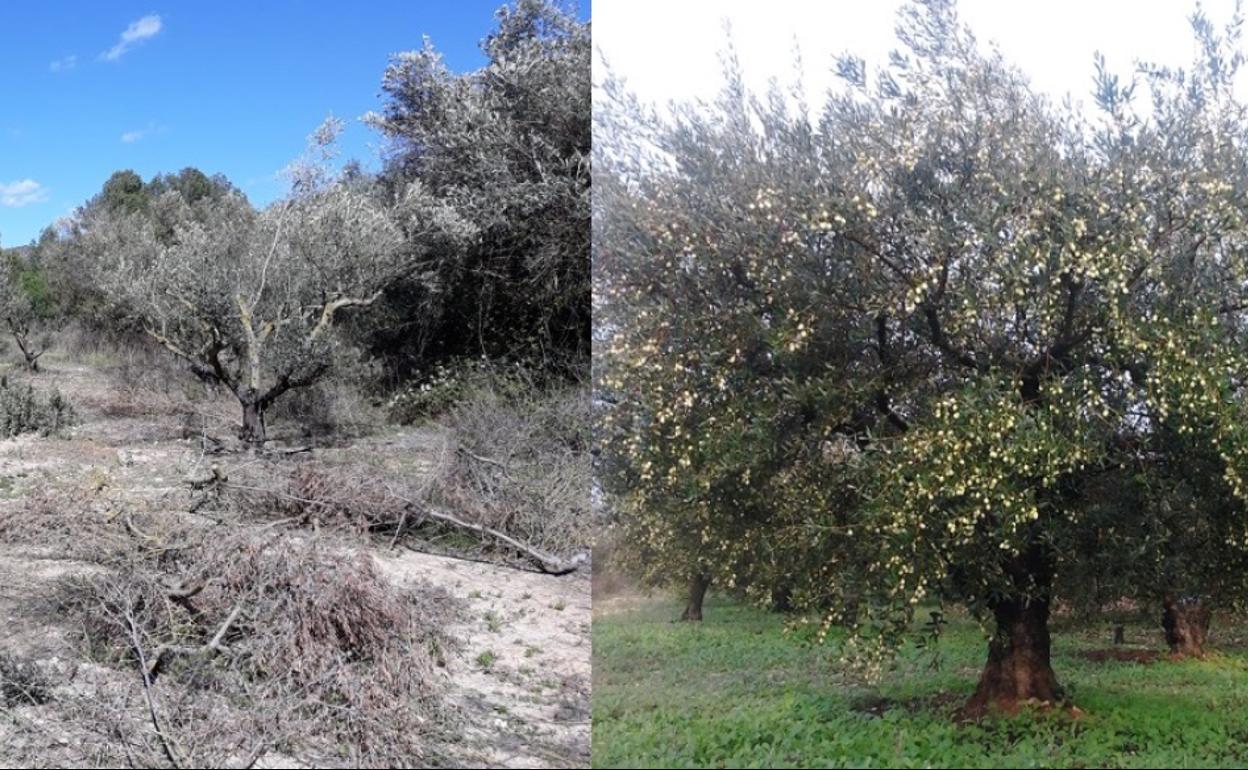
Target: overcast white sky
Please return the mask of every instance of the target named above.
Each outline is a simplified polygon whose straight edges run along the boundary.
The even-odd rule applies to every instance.
[[[833,81],[831,57],[846,50],[867,59],[868,66],[885,62],[888,51],[898,46],[893,32],[899,0],[594,0],[592,11],[596,77],[600,77],[602,60],[626,80],[634,94],[661,105],[673,99],[714,96],[721,82],[718,54],[725,43],[723,19],[731,21],[733,38],[749,82],[762,89],[772,76],[791,83],[795,41],[802,53],[805,85],[813,107]],[[960,0],[959,12],[982,43],[995,40],[1006,57],[1029,75],[1034,86],[1059,100],[1069,93],[1078,100],[1089,101],[1094,51],[1102,51],[1111,70],[1128,78],[1136,59],[1187,67],[1195,50],[1187,19],[1197,4],[1184,0]],[[1234,0],[1204,0],[1204,8],[1218,28],[1231,18]]]

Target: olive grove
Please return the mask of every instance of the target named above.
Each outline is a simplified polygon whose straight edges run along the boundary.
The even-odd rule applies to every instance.
[[[766,598],[782,586],[794,604],[848,628],[845,655],[877,673],[903,640],[939,631],[943,607],[960,604],[989,630],[987,660],[965,713],[1027,701],[1057,702],[1064,696],[1051,663],[1050,615],[1056,602],[1089,602],[1106,591],[1166,608],[1168,625],[1202,621],[1180,597],[1200,595],[1226,609],[1244,605],[1248,455],[1245,329],[1248,320],[1248,120],[1230,85],[1240,62],[1239,17],[1220,30],[1199,13],[1192,18],[1199,56],[1187,71],[1144,66],[1130,82],[1095,67],[1095,112],[1051,103],[997,52],[981,48],[945,0],[905,6],[898,26],[899,50],[878,68],[846,54],[836,64],[843,83],[817,111],[777,86],[761,97],[750,92],[729,55],[726,86],[713,104],[676,105],[669,115],[647,110],[614,81],[605,84],[596,151],[595,286],[605,350],[597,382],[607,406],[600,433],[605,483],[616,504],[620,543],[651,577],[681,582],[695,571]]]

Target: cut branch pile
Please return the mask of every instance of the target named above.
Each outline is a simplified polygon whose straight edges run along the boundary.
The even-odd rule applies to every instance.
[[[362,473],[358,468],[346,470],[305,463],[298,466],[283,479],[278,475],[244,481],[219,476],[211,481],[214,486],[231,494],[237,503],[250,509],[272,511],[277,518],[270,524],[289,524],[318,530],[323,527],[340,528],[389,536],[391,548],[408,535],[431,535],[426,530],[430,524],[475,537],[486,552],[512,552],[548,575],[570,574],[588,562],[588,553],[580,552],[566,557],[546,552],[504,532],[446,511],[428,502],[428,494]],[[191,484],[203,487],[202,479]],[[198,497],[195,504],[207,498]]]
[[[443,631],[456,611],[449,595],[430,586],[400,592],[379,576],[370,556],[326,538],[252,529],[223,539],[208,529],[202,539],[136,559],[123,569],[63,581],[57,606],[77,621],[87,652],[97,661],[132,673],[131,685],[141,691],[141,709],[132,713],[132,721],[147,724],[146,741],[152,755],[173,766],[241,766],[297,748],[301,755],[321,756],[326,765],[407,766],[424,761],[431,732],[448,718],[441,702],[443,683],[436,671],[452,642]],[[244,742],[240,743],[239,724],[248,725]]]

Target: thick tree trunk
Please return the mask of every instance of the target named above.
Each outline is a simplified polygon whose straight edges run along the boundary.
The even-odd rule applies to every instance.
[[[703,602],[706,592],[710,585],[710,579],[703,575],[696,575],[690,581],[686,607],[681,616],[681,621],[701,621],[703,617],[702,612]]]
[[[966,717],[976,718],[993,708],[1009,712],[1016,710],[1020,703],[1028,701],[1053,703],[1060,699],[1061,693],[1050,660],[1049,606],[1047,601],[1038,599],[1027,601],[1010,599],[997,602],[993,608],[997,627],[996,635],[989,643],[988,658],[975,691],[962,711]]]
[[[1162,624],[1166,640],[1172,655],[1179,657],[1204,657],[1205,653],[1204,647],[1211,619],[1211,611],[1198,599],[1180,599],[1169,593],[1163,599]]]
[[[243,422],[240,436],[245,443],[256,446],[263,445],[267,439],[263,403],[258,399],[253,400],[241,400],[243,415]]]

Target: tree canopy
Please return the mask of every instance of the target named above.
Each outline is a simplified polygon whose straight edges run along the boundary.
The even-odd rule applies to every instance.
[[[384,106],[366,119],[389,139],[383,182],[401,188],[414,181],[479,229],[476,239],[460,248],[433,255],[432,268],[442,289],[432,306],[414,299],[425,296],[419,287],[397,286],[381,310],[393,318],[388,331],[374,332],[370,345],[406,361],[407,369],[462,354],[534,359],[546,365],[583,367],[589,353],[590,293],[588,260],[590,228],[590,27],[568,9],[548,0],[519,0],[497,12],[497,27],[481,44],[488,63],[476,72],[451,73],[430,41],[421,49],[394,56],[383,77]]]
[[[1141,67],[1147,105],[1103,67],[1096,68],[1096,115],[1051,103],[997,52],[985,52],[944,0],[907,5],[897,28],[901,47],[877,70],[848,55],[837,62],[845,85],[816,114],[777,86],[761,98],[749,93],[730,55],[725,89],[714,103],[678,106],[669,116],[646,110],[610,82],[596,164],[596,286],[608,351],[600,383],[611,402],[603,437],[624,527],[644,545],[683,537],[678,560],[697,559],[721,580],[768,588],[788,580],[805,606],[827,608],[827,624],[850,609],[851,654],[876,669],[908,634],[932,629],[915,621],[934,605],[965,605],[996,630],[972,707],[1061,695],[1049,662],[1048,614],[1054,600],[1080,598],[1098,579],[1115,580],[1125,594],[1153,601],[1169,591],[1205,592],[1239,605],[1247,595],[1240,569],[1248,540],[1244,379],[1248,248],[1248,121],[1230,86],[1239,66],[1239,18],[1220,31],[1199,13],[1192,19],[1201,55],[1190,70]]]

